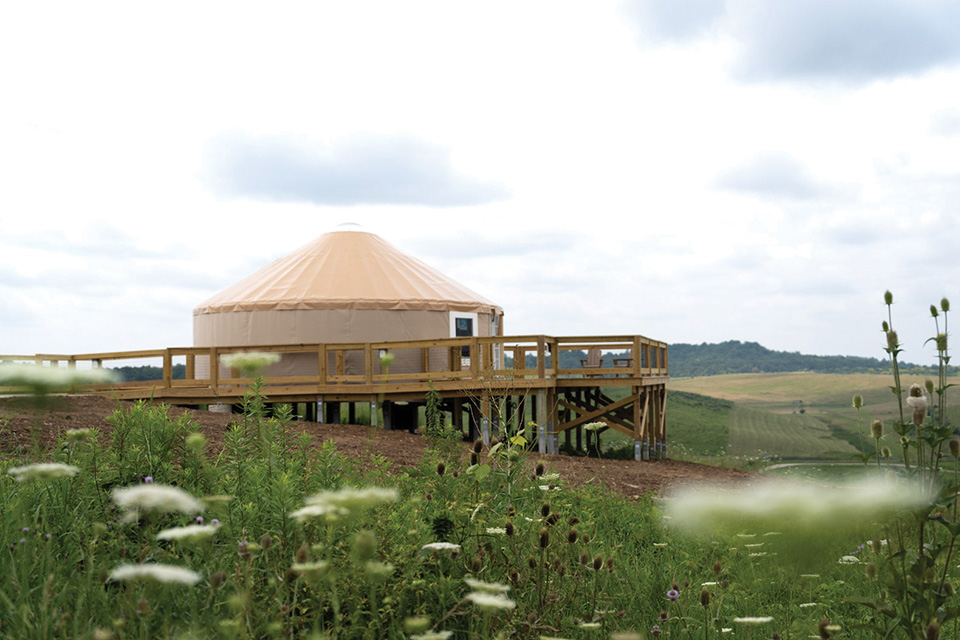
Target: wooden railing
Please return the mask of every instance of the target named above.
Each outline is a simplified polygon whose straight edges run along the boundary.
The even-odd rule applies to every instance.
[[[269,385],[314,386],[428,382],[475,379],[488,375],[504,380],[556,380],[581,377],[586,374],[600,378],[641,378],[668,376],[667,344],[638,335],[557,337],[544,335],[526,335],[351,343],[332,343],[219,347],[187,347],[132,351],[74,354],[0,355],[0,361],[30,362],[40,365],[77,367],[78,363],[97,369],[112,361],[161,361],[161,379],[88,386],[88,390],[131,389],[217,388],[246,385],[251,381],[225,366],[221,360],[225,355],[251,351],[296,355],[301,367],[307,363],[317,373],[269,375]],[[598,349],[627,354],[620,366],[586,369],[560,366],[562,352]],[[403,356],[402,365],[381,369],[381,355],[391,353],[397,362]],[[185,363],[185,379],[173,379],[173,366]],[[512,366],[506,367],[506,355],[512,356]],[[528,356],[532,356],[532,366],[528,364]]]

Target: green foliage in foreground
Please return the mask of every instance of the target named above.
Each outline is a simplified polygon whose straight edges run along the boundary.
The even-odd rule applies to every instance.
[[[876,593],[880,585],[857,564],[836,564],[843,554],[870,560],[859,533],[824,550],[818,572],[805,574],[767,546],[771,531],[739,531],[731,537],[690,538],[669,529],[656,499],[626,500],[590,484],[575,491],[547,469],[526,460],[521,439],[467,452],[443,442],[416,467],[402,472],[374,453],[363,469],[328,442],[318,448],[309,436],[297,433],[287,414],[266,418],[257,383],[245,401],[245,414],[228,434],[222,451],[212,452],[189,420],[171,418],[162,407],[143,404],[114,414],[112,440],[87,432],[69,433],[45,459],[79,469],[76,474],[18,483],[9,472],[0,477],[0,574],[8,580],[0,594],[0,635],[7,638],[389,638],[428,637],[607,638],[630,630],[652,638],[654,628],[672,638],[721,638],[727,628],[756,637],[808,637],[824,619],[843,626],[847,637],[872,637],[856,628],[873,616],[845,599],[852,593]],[[152,513],[145,507],[134,520],[117,500],[116,488],[173,486],[205,500],[204,513]],[[178,584],[165,572],[156,580],[127,580],[117,570],[123,565],[167,565],[195,572],[196,584]],[[157,539],[159,531],[199,523],[217,526],[211,537],[194,541]],[[27,465],[31,460],[7,460],[3,468]]]

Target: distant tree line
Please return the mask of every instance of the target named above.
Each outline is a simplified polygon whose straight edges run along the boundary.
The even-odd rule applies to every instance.
[[[150,381],[163,379],[163,371],[161,367],[153,366],[139,366],[137,367],[125,366],[110,369],[118,376],[120,382]],[[172,375],[174,379],[185,379],[186,375],[186,366],[183,364],[176,364],[172,366]]]
[[[888,373],[891,368],[890,360],[853,356],[828,356],[804,355],[797,352],[772,351],[755,342],[727,341],[713,344],[703,343],[698,345],[680,343],[668,345],[669,372],[672,377],[689,377],[741,373],[770,373],[807,371],[819,373]],[[901,373],[931,374],[935,372],[935,367],[900,362]],[[952,376],[957,373],[958,367],[950,367]]]

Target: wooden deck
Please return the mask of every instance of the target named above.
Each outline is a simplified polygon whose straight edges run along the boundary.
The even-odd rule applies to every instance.
[[[231,405],[239,402],[251,381],[222,363],[225,355],[247,351],[275,352],[313,371],[275,374],[267,370],[264,391],[271,402],[304,403],[306,420],[339,423],[341,404],[348,406],[351,416],[359,403],[370,403],[371,423],[391,428],[415,428],[418,408],[423,405],[430,384],[440,394],[453,425],[489,440],[492,434],[524,432],[537,440],[540,452],[557,453],[562,434],[571,448],[582,448],[583,425],[599,422],[634,439],[638,460],[666,456],[665,400],[668,375],[667,344],[638,335],[557,337],[544,335],[529,335],[360,343],[165,348],[156,350],[77,354],[0,355],[0,361],[24,361],[47,365],[100,367],[121,361],[131,366],[162,363],[162,379],[92,386],[84,390],[122,399],[151,399],[177,405]],[[600,368],[572,367],[564,367],[562,353],[597,349],[618,354],[615,364],[609,356]],[[403,366],[380,367],[382,355],[389,354]],[[185,364],[186,378],[173,378],[174,364]]]

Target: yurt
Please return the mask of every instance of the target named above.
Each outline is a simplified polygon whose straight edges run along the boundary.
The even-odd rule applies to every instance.
[[[346,343],[430,339],[463,336],[503,335],[502,308],[375,235],[353,226],[343,227],[322,236],[279,259],[203,302],[194,309],[194,345],[223,347],[328,343]],[[270,370],[271,375],[315,375],[318,369],[315,356],[287,356]],[[396,372],[419,371],[423,360],[411,357],[394,362]],[[348,373],[362,373],[362,356],[358,352],[347,363]]]

